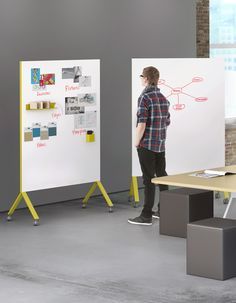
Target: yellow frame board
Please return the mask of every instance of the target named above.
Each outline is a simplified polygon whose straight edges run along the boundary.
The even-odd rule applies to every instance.
[[[35,226],[39,225],[39,217],[27,193],[26,192],[22,192],[22,130],[22,106],[23,102],[22,97],[22,62],[20,62],[19,71],[20,85],[19,85],[20,102],[19,106],[20,110],[20,127],[19,131],[20,143],[20,190],[18,195],[15,200],[11,206],[9,211],[8,212],[7,221],[11,221],[13,213],[14,213],[18,206],[23,199],[32,216],[34,220],[34,224]],[[105,189],[100,181],[99,181],[94,182],[94,183],[85,197],[83,201],[83,208],[87,206],[86,205],[93,192],[94,192],[97,186],[101,192],[107,203],[109,207],[109,212],[112,212],[113,208],[113,204],[107,193]]]

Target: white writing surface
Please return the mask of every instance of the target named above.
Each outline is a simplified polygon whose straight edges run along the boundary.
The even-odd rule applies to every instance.
[[[65,61],[27,61],[21,62],[21,139],[22,192],[92,182],[100,180],[100,60],[67,60]],[[87,142],[87,131],[94,133],[94,140]]]
[[[158,86],[163,94],[169,100],[170,104],[171,123],[167,130],[166,151],[167,173],[172,174],[217,167],[225,165],[225,137],[224,92],[224,65],[222,60],[216,59],[205,59],[196,58],[192,59],[133,59],[132,62],[132,176],[140,176],[141,172],[136,149],[134,146],[136,121],[137,101],[139,96],[144,88],[141,86],[140,75],[144,67],[153,66],[157,68],[160,72],[160,78]]]

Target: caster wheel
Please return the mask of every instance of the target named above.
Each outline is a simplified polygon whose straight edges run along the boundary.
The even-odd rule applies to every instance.
[[[215,193],[215,198],[218,199],[220,198],[220,193],[218,192]]]
[[[110,207],[109,209],[109,213],[112,213],[113,211],[113,207]]]
[[[227,198],[226,197],[223,201],[223,204],[228,204],[229,203],[229,199]]]
[[[38,226],[39,224],[39,220],[35,220],[33,224],[34,226]]]
[[[84,209],[88,206],[86,204],[82,204],[82,209]]]
[[[133,205],[134,208],[137,208],[138,207],[138,203],[136,202],[134,202]]]
[[[133,202],[133,200],[134,200],[132,196],[129,196],[128,200],[129,202]]]
[[[9,222],[12,221],[12,217],[11,216],[7,216],[6,220]]]

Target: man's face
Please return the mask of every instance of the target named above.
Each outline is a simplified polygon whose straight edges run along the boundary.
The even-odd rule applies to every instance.
[[[142,75],[140,75],[141,82],[142,86],[147,86],[148,83],[147,78]]]

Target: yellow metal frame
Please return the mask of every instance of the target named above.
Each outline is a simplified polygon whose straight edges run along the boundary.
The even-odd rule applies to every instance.
[[[20,62],[19,70],[20,72],[19,79],[20,77],[20,86],[19,84],[20,92],[20,106],[19,104],[20,110],[20,127],[19,131],[20,145],[20,191],[17,197],[13,203],[9,211],[8,210],[8,215],[7,219],[10,221],[13,214],[21,201],[22,200],[24,200],[34,220],[35,220],[34,225],[38,225],[39,219],[39,217],[27,193],[26,192],[22,192],[22,105],[23,101],[22,96],[22,62]]]
[[[22,199],[24,200],[31,214],[35,221],[38,221],[39,219],[39,217],[35,209],[34,208],[32,203],[27,193],[26,192],[23,192],[19,193],[16,199],[12,205],[8,213],[8,217],[11,217],[18,206]]]
[[[38,225],[39,221],[39,217],[27,193],[26,192],[22,192],[22,105],[23,101],[22,94],[22,62],[20,62],[20,131],[19,129],[20,135],[19,133],[20,141],[20,192],[10,208],[7,219],[10,221],[13,214],[21,201],[24,200],[34,220],[34,225]],[[108,195],[105,189],[100,181],[99,181],[94,182],[94,183],[85,197],[83,201],[83,207],[85,207],[89,199],[95,190],[97,186],[100,190],[106,202],[110,208],[110,212],[112,212],[113,204]]]
[[[139,197],[138,184],[137,177],[133,176],[132,176],[129,195],[129,200],[132,200],[133,199],[135,203],[139,203],[140,199],[139,201]]]
[[[224,192],[224,199],[229,199],[230,197],[230,193],[228,192]]]
[[[230,200],[231,194],[228,192],[224,192],[223,195],[224,193],[224,197],[223,202],[224,204],[228,204]]]
[[[230,193],[231,192],[223,192],[223,198],[224,196],[223,200],[223,204],[228,204],[229,201],[231,196]],[[215,198],[220,198],[220,193],[221,192],[217,191],[215,193]]]
[[[100,181],[95,181],[91,187],[83,200],[83,207],[86,207],[88,201],[91,196],[94,192],[97,187],[98,187],[102,194],[107,204],[110,208],[110,211],[112,211],[113,204],[107,193],[105,189]]]

